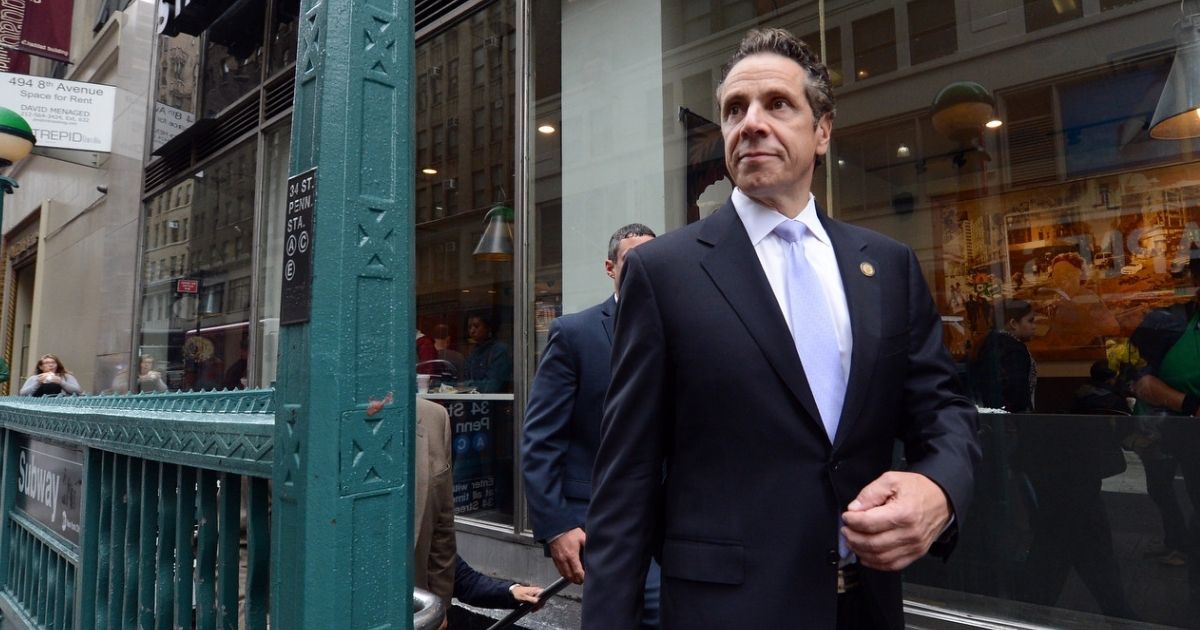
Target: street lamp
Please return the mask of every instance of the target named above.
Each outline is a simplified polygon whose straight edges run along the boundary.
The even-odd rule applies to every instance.
[[[0,106],[0,168],[8,167],[26,157],[32,149],[36,140],[28,123],[18,113]],[[18,187],[17,181],[9,177],[0,175],[0,222],[2,222],[4,197]]]

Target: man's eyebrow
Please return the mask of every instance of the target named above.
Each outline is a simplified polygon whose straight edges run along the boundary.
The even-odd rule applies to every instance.
[[[743,94],[735,89],[731,90],[728,89],[722,93],[718,103],[719,106],[722,110],[728,103],[739,101],[746,100]]]

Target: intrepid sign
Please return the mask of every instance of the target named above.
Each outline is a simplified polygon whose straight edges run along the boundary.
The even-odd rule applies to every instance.
[[[15,111],[29,123],[37,138],[37,147],[107,152],[111,151],[116,88],[112,86],[7,73],[0,73],[0,105]]]

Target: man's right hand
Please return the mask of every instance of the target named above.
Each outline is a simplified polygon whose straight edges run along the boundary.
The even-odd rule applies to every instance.
[[[584,580],[584,570],[582,562],[582,554],[586,541],[586,534],[582,528],[575,528],[565,532],[552,540],[549,544],[550,553],[557,570],[562,577],[575,584],[582,584]]]

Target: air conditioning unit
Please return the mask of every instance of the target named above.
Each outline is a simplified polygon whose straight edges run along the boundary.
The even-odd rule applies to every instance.
[[[500,35],[489,35],[485,40],[486,45],[491,48],[500,48]]]
[[[430,75],[434,77],[440,76],[441,72],[441,65],[435,65],[430,68]]]
[[[459,124],[458,117],[450,117],[447,121],[447,126],[451,128],[456,128]]]
[[[449,178],[445,180],[445,185],[448,190],[456,190],[457,186],[456,178]]]

